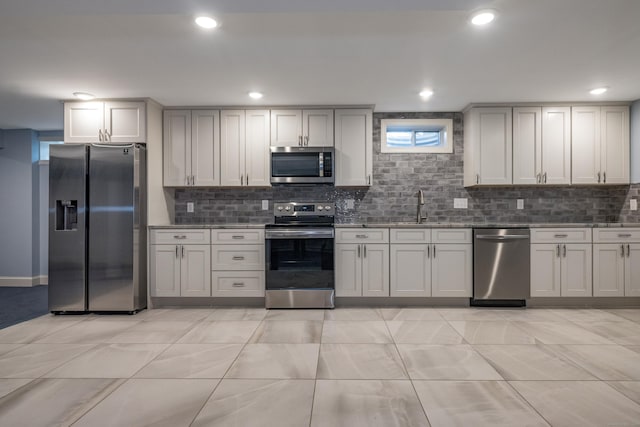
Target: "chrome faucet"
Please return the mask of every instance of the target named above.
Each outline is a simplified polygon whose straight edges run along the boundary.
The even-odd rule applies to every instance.
[[[418,199],[417,210],[417,224],[422,224],[427,218],[426,214],[423,217],[423,213],[422,211],[425,204],[424,195],[423,189],[419,189],[417,195]]]

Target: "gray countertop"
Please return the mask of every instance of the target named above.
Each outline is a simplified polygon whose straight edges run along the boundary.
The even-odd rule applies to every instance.
[[[335,224],[335,228],[601,228],[640,227],[640,223],[505,223],[427,223],[421,224],[402,222],[395,222],[393,223],[365,223]],[[265,227],[265,224],[228,224],[197,224],[165,225],[150,225],[149,229],[261,229]]]

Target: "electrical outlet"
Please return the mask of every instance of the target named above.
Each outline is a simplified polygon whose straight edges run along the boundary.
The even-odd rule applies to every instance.
[[[524,199],[517,199],[517,204],[516,208],[520,210],[524,209]]]
[[[354,199],[345,199],[345,208],[348,209],[354,209],[355,201]]]
[[[268,210],[269,208],[269,201],[267,200],[262,200],[262,210]]]
[[[194,213],[194,210],[195,206],[194,202],[187,202],[187,212],[190,213]]]
[[[632,211],[636,211],[638,210],[638,206],[637,199],[630,199],[630,210]]]
[[[454,198],[454,208],[459,209],[467,209],[468,207],[468,202],[467,198]]]

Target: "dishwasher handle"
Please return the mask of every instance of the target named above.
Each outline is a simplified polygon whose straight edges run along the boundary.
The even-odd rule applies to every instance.
[[[526,235],[476,235],[476,239],[483,240],[500,241],[504,241],[530,239],[530,236]]]

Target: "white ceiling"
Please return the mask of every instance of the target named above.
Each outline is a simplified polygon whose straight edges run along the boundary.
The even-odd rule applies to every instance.
[[[75,91],[87,91],[101,98],[127,98],[150,97],[167,106],[248,105],[306,105],[375,104],[377,111],[458,111],[471,102],[583,101],[596,100],[587,90],[597,86],[609,86],[611,90],[597,100],[634,100],[640,98],[640,0],[171,0],[25,0],[0,2],[0,128],[62,129],[61,99],[69,99]],[[488,28],[474,28],[467,23],[471,10],[489,6],[499,10],[499,18]],[[195,13],[211,12],[222,25],[208,33],[192,25]],[[424,87],[432,87],[436,94],[426,103],[416,95]],[[260,102],[248,99],[249,90],[262,90],[266,95]]]

